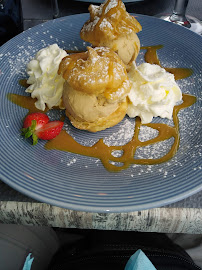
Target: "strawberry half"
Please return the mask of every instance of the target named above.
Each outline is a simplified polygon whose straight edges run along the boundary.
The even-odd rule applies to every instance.
[[[35,135],[40,139],[46,140],[50,140],[56,137],[61,131],[64,124],[64,122],[60,121],[51,121],[44,125],[40,128],[35,131]]]
[[[48,123],[49,122],[49,118],[46,114],[38,112],[36,113],[32,113],[26,116],[24,120],[23,127],[21,131],[22,131],[22,135],[26,138],[32,137],[33,141],[33,145],[37,144],[38,140],[38,138],[35,134],[35,131],[40,128],[44,125]]]
[[[32,137],[33,143],[33,145],[37,145],[38,139],[49,140],[55,138],[60,132],[62,128],[64,123],[61,121],[50,121],[49,123],[49,118],[46,114],[38,112],[37,113],[33,113],[28,115],[25,119],[23,125],[22,131],[22,135],[26,138]]]
[[[36,113],[32,113],[26,116],[24,120],[23,127],[23,128],[27,128],[31,127],[33,119],[34,120],[36,121],[36,126],[35,128],[37,129],[41,127],[45,124],[49,122],[49,118],[46,114],[38,112]]]

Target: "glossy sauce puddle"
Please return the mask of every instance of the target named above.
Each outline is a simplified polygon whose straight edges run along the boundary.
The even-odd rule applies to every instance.
[[[45,145],[45,149],[50,150],[54,149],[97,158],[101,160],[105,168],[109,171],[120,171],[127,168],[132,164],[141,164],[148,165],[157,164],[168,161],[170,159],[175,155],[178,149],[180,140],[179,127],[178,113],[180,110],[190,106],[196,102],[196,97],[187,94],[183,94],[183,101],[180,105],[176,105],[173,110],[173,120],[174,126],[170,126],[163,123],[151,123],[142,125],[139,117],[136,116],[134,133],[132,139],[127,144],[119,146],[107,146],[101,138],[100,140],[92,146],[84,146],[80,144],[64,130],[54,139],[49,141]],[[149,159],[136,159],[134,158],[136,151],[139,147],[143,147],[170,139],[174,137],[174,141],[170,149],[163,157],[156,159],[155,158]],[[9,93],[8,96],[9,100],[22,107],[29,110],[29,113],[38,111],[35,106],[36,99],[32,99],[31,97]],[[161,45],[154,46],[142,47],[141,49],[146,50],[145,57],[145,61],[152,64],[156,64],[162,67],[158,58],[157,51],[164,46]],[[142,142],[138,139],[141,126],[146,126],[158,131],[158,134],[155,138]],[[174,74],[176,80],[187,78],[193,74],[192,70],[187,68],[169,68],[163,67],[170,73]],[[114,151],[121,151],[122,155],[118,157],[113,156]],[[20,84],[25,87],[28,86],[25,80],[20,80]],[[48,112],[47,108],[44,112]]]

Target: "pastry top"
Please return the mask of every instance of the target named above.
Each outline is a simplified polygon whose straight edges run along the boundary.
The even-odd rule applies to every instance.
[[[132,32],[136,33],[142,30],[140,23],[132,16],[127,12],[125,6],[121,0],[107,0],[99,6],[93,5],[89,5],[90,18],[83,26],[80,33],[81,38],[86,41],[91,43],[95,46],[99,45],[101,41],[106,40],[112,40],[117,38],[117,36],[130,34]]]
[[[73,89],[85,93],[89,95],[101,95],[105,97],[109,102],[115,102],[118,100],[122,100],[129,92],[131,87],[125,66],[122,61],[119,57],[114,51],[109,48],[105,47],[97,47],[95,48],[87,47],[87,51],[66,56],[61,62],[58,71]]]

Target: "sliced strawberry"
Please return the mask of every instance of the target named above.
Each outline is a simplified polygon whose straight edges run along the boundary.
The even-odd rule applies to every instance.
[[[53,121],[49,122],[40,128],[35,131],[35,134],[39,139],[48,140],[55,138],[60,132],[62,129],[64,122],[60,121]]]
[[[23,125],[22,131],[22,135],[26,138],[32,137],[33,143],[33,145],[37,144],[38,140],[38,139],[49,140],[54,138],[59,134],[62,129],[64,123],[61,121],[50,121],[49,123],[49,118],[46,114],[38,112],[37,113],[33,113],[28,115],[25,119]]]
[[[46,114],[38,112],[36,113],[32,113],[26,116],[25,120],[24,118],[23,128],[27,128],[31,127],[33,119],[34,120],[36,121],[36,125],[35,129],[41,128],[44,125],[49,122],[49,118]]]
[[[36,113],[32,113],[26,116],[24,120],[23,127],[21,131],[22,131],[22,135],[26,138],[32,137],[33,141],[33,145],[37,144],[38,140],[38,138],[35,134],[35,131],[43,126],[49,122],[49,118],[46,114],[38,112]]]

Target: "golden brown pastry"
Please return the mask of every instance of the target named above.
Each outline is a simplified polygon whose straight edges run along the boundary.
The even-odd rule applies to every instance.
[[[140,48],[140,42],[138,37],[136,33],[142,30],[140,23],[132,16],[127,12],[125,6],[121,0],[107,0],[99,6],[91,5],[89,6],[90,18],[83,26],[80,32],[80,35],[83,40],[89,42],[94,46],[101,46],[108,47],[112,49],[117,52],[120,57],[125,64],[130,66],[133,60],[135,60],[139,52]]]
[[[77,128],[87,130],[93,132],[99,131],[113,126],[120,122],[125,116],[127,108],[127,101],[126,97],[129,92],[131,87],[126,70],[125,66],[117,54],[109,48],[103,47],[98,47],[94,48],[88,47],[86,52],[73,54],[67,56],[61,61],[58,72],[66,80],[63,89],[63,102],[66,109],[66,114],[73,125]]]

